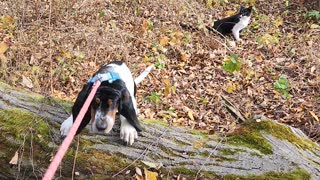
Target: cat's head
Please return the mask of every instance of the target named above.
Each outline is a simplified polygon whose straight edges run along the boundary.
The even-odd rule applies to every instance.
[[[251,6],[247,8],[241,5],[240,8],[240,10],[239,15],[242,16],[250,16],[251,15],[252,7],[253,6]]]

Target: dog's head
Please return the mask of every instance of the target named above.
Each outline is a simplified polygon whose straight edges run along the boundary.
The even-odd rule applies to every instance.
[[[127,118],[127,120],[138,130],[136,131],[141,131],[141,127],[137,120],[137,116],[135,110],[133,106],[131,97],[123,81],[119,80],[111,83],[106,82],[101,85],[96,93],[92,102],[91,109],[92,130],[97,133],[98,132],[109,133],[111,130],[115,122],[116,114],[118,111],[122,115]]]

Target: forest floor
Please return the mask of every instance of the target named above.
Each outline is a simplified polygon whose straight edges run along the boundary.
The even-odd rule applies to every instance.
[[[205,130],[210,133],[231,132],[237,127],[238,121],[227,111],[222,102],[222,95],[235,104],[245,118],[269,118],[300,128],[316,141],[320,142],[320,34],[320,25],[316,17],[299,2],[246,0],[229,2],[225,0],[214,1],[180,1],[164,0],[142,1],[104,0],[90,1],[85,0],[77,1],[57,0],[51,4],[47,1],[22,1],[6,0],[0,2],[0,80],[11,85],[31,89],[32,91],[73,101],[84,84],[101,65],[116,60],[125,61],[136,77],[149,65],[154,63],[156,68],[138,87],[137,95],[140,118],[165,120],[170,124]],[[215,20],[237,13],[240,3],[254,6],[250,25],[241,34],[242,42],[235,42],[232,36],[221,37],[216,33],[208,31],[203,27],[212,25]],[[186,23],[199,29],[195,31],[181,28],[180,23]]]

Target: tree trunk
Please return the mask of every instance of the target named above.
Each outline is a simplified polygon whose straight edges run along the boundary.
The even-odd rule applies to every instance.
[[[272,176],[281,178],[288,177],[303,177],[315,179],[320,179],[320,153],[318,145],[309,141],[305,135],[299,130],[292,128],[267,120],[253,124],[248,123],[237,129],[234,134],[222,135],[209,135],[203,132],[177,127],[173,127],[150,120],[142,121],[144,131],[139,135],[139,139],[131,146],[124,146],[119,137],[119,131],[116,126],[113,132],[106,136],[91,135],[86,132],[82,133],[79,147],[76,151],[76,144],[72,144],[56,176],[65,177],[71,177],[74,153],[78,152],[75,171],[78,178],[86,178],[93,177],[98,178],[107,177],[128,178],[135,175],[135,168],[146,169],[142,174],[146,176],[149,171],[155,172],[159,178],[171,177],[202,178],[226,178],[233,179],[250,175],[251,178]],[[0,172],[0,178],[20,178],[41,177],[47,168],[50,159],[57,149],[57,141],[59,134],[58,125],[69,116],[65,109],[70,107],[70,103],[50,99],[28,91],[15,89],[3,83],[0,83],[0,160],[1,165]],[[20,111],[24,113],[31,113],[33,118],[29,118],[28,122],[35,121],[29,125],[25,124],[23,130],[15,131],[10,124],[20,121],[20,116],[11,121],[9,117],[13,114]],[[19,154],[19,162],[10,166],[9,162],[17,150]],[[280,137],[278,132],[270,133],[276,129],[284,129],[283,134],[287,134],[291,137]],[[263,124],[274,128],[265,128],[258,132],[255,128]],[[42,122],[46,125],[47,131],[39,129]],[[13,128],[18,128],[17,123]],[[27,135],[22,137],[23,133]]]

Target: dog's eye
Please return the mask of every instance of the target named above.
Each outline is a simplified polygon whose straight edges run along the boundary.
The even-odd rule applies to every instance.
[[[98,98],[96,98],[95,101],[97,104],[100,104],[101,100]]]

